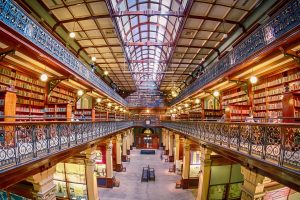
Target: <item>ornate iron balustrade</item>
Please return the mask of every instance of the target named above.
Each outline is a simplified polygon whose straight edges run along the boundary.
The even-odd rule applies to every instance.
[[[151,120],[147,122],[147,120],[136,120],[133,122],[133,126],[138,126],[147,127],[145,128],[150,127],[160,127],[162,126],[160,121],[151,121]]]
[[[121,121],[109,121],[107,122],[38,122],[30,123],[32,122],[24,123],[0,123],[0,172],[19,165],[23,163],[32,161],[38,158],[42,158],[59,151],[74,147],[81,144],[100,138],[127,128],[132,126],[133,122]]]
[[[170,102],[170,105],[173,105],[181,101],[188,96],[193,93],[197,91],[210,82],[216,79],[226,72],[240,64],[246,59],[253,55],[260,50],[261,50],[274,41],[278,39],[296,27],[300,25],[300,0],[292,0],[288,3],[277,12],[263,25],[262,25],[247,37],[243,40],[226,55],[217,62],[208,70],[188,87],[182,91],[179,95]]]
[[[205,143],[212,144],[235,151],[245,154],[246,156],[253,157],[262,161],[263,162],[267,162],[295,171],[296,173],[300,173],[300,124],[278,124],[244,123],[232,123],[210,122],[161,122],[162,126],[176,131],[192,137]]]
[[[0,0],[0,20],[9,27],[17,32],[50,55],[62,63],[74,72],[85,80],[87,80],[102,91],[108,96],[112,98],[126,106],[127,106],[127,102],[118,94],[103,81],[91,71],[78,59],[62,44],[28,14],[16,3],[12,0]]]

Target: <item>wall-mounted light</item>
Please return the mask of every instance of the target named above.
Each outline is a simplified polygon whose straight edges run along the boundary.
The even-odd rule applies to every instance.
[[[186,108],[189,107],[189,106],[186,102],[184,105]]]
[[[196,99],[195,102],[197,104],[201,103],[200,102],[200,99]]]
[[[106,70],[104,72],[105,77],[106,76],[110,73]]]
[[[252,84],[256,84],[258,80],[259,79],[255,76],[251,76],[250,79],[250,83]]]
[[[148,109],[145,111],[148,113],[150,113],[150,110]]]
[[[48,79],[48,75],[44,73],[42,75],[41,73],[40,79],[41,81],[46,82]]]
[[[178,110],[181,110],[181,106],[180,107],[179,105]]]
[[[218,97],[220,95],[219,90],[218,92],[217,90],[213,92],[213,96]]]
[[[82,96],[83,94],[83,90],[78,90],[77,93],[78,96]]]
[[[115,110],[118,110],[119,107],[117,106],[115,106]]]
[[[96,61],[96,57],[94,56],[93,55],[91,59],[94,63]]]
[[[102,102],[101,101],[101,98],[97,98],[96,101],[98,103]]]
[[[112,106],[112,103],[108,103],[107,106],[110,107]]]

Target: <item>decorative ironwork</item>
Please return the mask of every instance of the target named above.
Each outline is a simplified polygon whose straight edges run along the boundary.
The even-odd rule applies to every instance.
[[[263,162],[267,162],[299,172],[300,168],[300,126],[297,124],[267,124],[245,123],[232,123],[210,122],[184,122],[161,122],[162,126],[176,131],[192,137],[203,142],[212,144],[235,151],[239,152],[249,157],[253,157],[259,159]]]
[[[240,64],[246,59],[253,55],[260,50],[261,50],[274,41],[286,34],[293,29],[300,25],[300,0],[293,0],[288,3],[281,9],[277,12],[263,25],[262,25],[235,47],[234,47],[232,51],[222,58],[211,67],[201,76],[188,87],[182,91],[179,95],[170,102],[170,105],[173,105],[181,101],[197,91],[210,82],[216,79],[226,72]]]
[[[88,81],[102,91],[108,96],[114,99],[127,107],[127,102],[118,94],[111,88],[102,80],[91,71],[74,55],[61,43],[54,37],[28,14],[18,5],[14,1],[10,0],[0,0],[0,21],[2,22],[43,50],[50,55],[62,63],[71,70],[79,76]]]
[[[9,169],[10,167],[14,167],[23,163],[32,161],[38,158],[42,157],[70,148],[75,147],[76,145],[85,143],[108,135],[133,126],[133,122],[121,121],[116,121],[112,122],[108,121],[109,122],[42,122],[30,123],[32,122],[24,123],[1,123],[0,126],[1,133],[4,133],[0,141],[0,171]]]

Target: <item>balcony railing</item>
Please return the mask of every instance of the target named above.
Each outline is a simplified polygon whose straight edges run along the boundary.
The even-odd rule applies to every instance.
[[[121,121],[108,121],[106,122],[30,122],[0,123],[0,172],[19,165],[26,162],[30,162],[36,159],[45,157],[57,152],[83,144],[88,142],[108,135],[130,127],[132,126],[133,122]]]
[[[114,99],[127,107],[127,102],[118,94],[103,81],[91,71],[75,56],[61,43],[54,37],[25,11],[18,5],[12,0],[0,0],[0,22],[2,22],[27,39],[31,42],[62,63],[71,70],[79,76],[88,81],[102,91],[108,96]]]
[[[176,131],[192,137],[205,143],[214,145],[241,153],[244,155],[258,159],[264,162],[268,162],[294,171],[299,173],[300,167],[300,124],[274,124],[252,123],[232,123],[210,122],[161,122],[162,126]]]
[[[292,0],[289,2],[271,17],[266,23],[262,25],[247,37],[243,40],[226,55],[217,62],[208,70],[200,77],[189,86],[185,89],[175,98],[170,102],[170,105],[173,105],[181,101],[193,93],[197,91],[213,80],[214,80],[221,76],[226,72],[240,64],[246,59],[253,55],[260,50],[261,50],[274,41],[286,34],[293,29],[300,25],[300,0]]]

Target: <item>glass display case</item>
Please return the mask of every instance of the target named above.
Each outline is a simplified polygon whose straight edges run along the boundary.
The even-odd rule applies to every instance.
[[[236,164],[232,164],[234,165],[211,166],[211,174],[208,199],[221,200],[226,199],[231,200],[235,200],[240,199],[241,193],[241,188],[243,181],[243,175],[241,174],[240,165]]]
[[[190,164],[189,177],[192,178],[197,178],[199,177],[200,169],[200,163],[201,165],[200,156],[200,151],[195,151],[191,150],[190,153]]]
[[[95,170],[97,177],[106,177],[106,165],[104,157],[102,151],[98,150],[95,151],[96,156],[95,161]]]
[[[86,176],[85,164],[83,160],[80,160],[80,161],[72,163],[58,163],[56,166],[56,171],[54,174],[54,182],[56,185],[56,195],[58,199],[65,199],[84,200],[88,200],[87,193],[86,179],[85,174]]]

